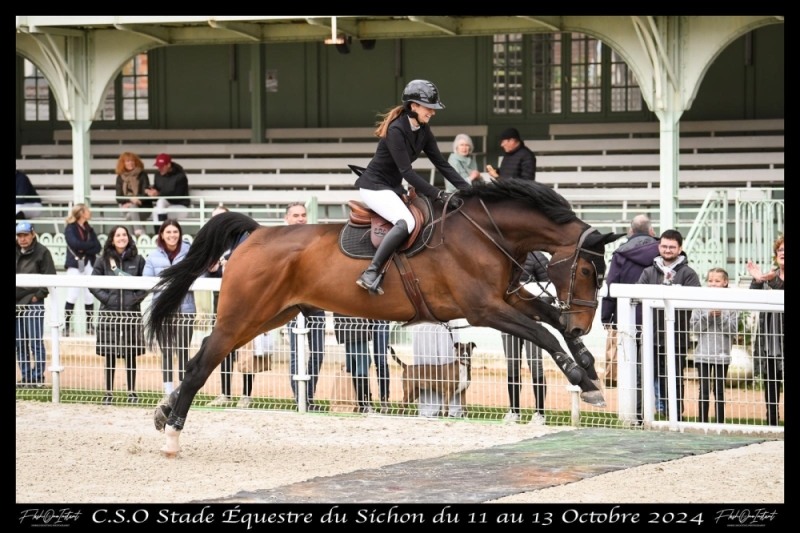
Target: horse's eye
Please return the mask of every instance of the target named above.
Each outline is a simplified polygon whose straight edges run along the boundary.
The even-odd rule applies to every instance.
[[[581,271],[582,275],[587,277],[591,275],[591,271],[587,268],[582,268]]]

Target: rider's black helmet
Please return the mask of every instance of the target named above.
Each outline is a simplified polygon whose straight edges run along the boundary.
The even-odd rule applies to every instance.
[[[408,105],[411,101],[432,109],[444,109],[445,107],[440,100],[438,90],[434,84],[426,80],[413,80],[408,83],[403,91],[402,98],[403,104]]]

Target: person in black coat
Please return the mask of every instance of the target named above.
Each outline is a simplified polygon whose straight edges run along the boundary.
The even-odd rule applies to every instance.
[[[514,178],[528,180],[535,180],[536,164],[536,156],[530,149],[526,147],[520,136],[519,131],[515,128],[507,128],[501,133],[499,137],[502,147],[506,154],[501,162],[499,170],[495,170],[491,165],[487,165],[487,170],[492,177],[502,179]]]
[[[92,215],[89,207],[84,204],[76,204],[67,219],[64,234],[65,240],[68,248],[65,261],[65,267],[67,275],[91,275],[96,256],[102,248],[94,229],[89,224]],[[84,295],[83,300],[86,314],[87,334],[94,334],[93,318],[94,312],[94,300],[88,288],[72,287],[68,289],[65,306],[64,333],[66,337],[70,336],[70,324],[76,301],[82,291]]]
[[[170,155],[162,153],[157,156],[154,166],[158,169],[158,173],[154,177],[153,185],[144,192],[152,198],[157,198],[153,215],[153,221],[164,221],[170,219],[185,219],[188,215],[188,208],[190,204],[188,178],[182,166],[172,160]],[[170,197],[183,197],[181,198],[168,198]]]
[[[146,295],[145,290],[128,290],[93,288],[91,292],[101,302],[97,331],[96,354],[105,357],[105,373],[106,393],[102,404],[111,404],[115,367],[115,358],[125,358],[128,393],[128,402],[133,403],[139,402],[135,392],[136,368],[136,357],[145,353],[144,340],[140,304]],[[116,226],[109,233],[101,256],[95,264],[92,275],[99,276],[142,276],[145,265],[145,258],[139,254],[136,246],[127,229],[123,226]]]
[[[507,381],[510,409],[503,420],[509,423],[518,422],[520,418],[520,401],[522,350],[524,344],[528,366],[530,370],[536,410],[531,421],[534,425],[544,425],[546,421],[544,413],[544,406],[546,391],[546,383],[542,358],[542,350],[531,342],[515,336],[503,333],[502,338],[504,351],[507,362]],[[520,280],[522,284],[537,283],[543,288],[550,281],[547,272],[549,261],[543,252],[528,252]],[[543,300],[548,298],[542,295]]]
[[[458,189],[466,189],[470,187],[444,158],[439,150],[437,142],[428,125],[436,110],[444,108],[435,85],[425,80],[412,80],[405,88],[402,95],[402,104],[382,115],[383,119],[375,133],[380,139],[376,152],[366,169],[351,167],[359,176],[355,183],[365,203],[382,217],[393,224],[392,228],[383,238],[369,266],[357,280],[357,284],[374,295],[382,294],[380,270],[383,265],[415,229],[415,221],[401,197],[407,193],[402,184],[403,178],[420,194],[435,199],[450,201],[449,195],[433,186],[414,171],[411,165],[423,151],[439,172]]]
[[[759,319],[759,332],[756,338],[754,353],[754,374],[764,376],[764,394],[766,406],[767,422],[769,426],[778,426],[780,422],[780,405],[781,388],[784,382],[784,346],[785,312],[761,312]],[[753,278],[749,289],[762,290],[784,290],[784,271],[785,255],[784,236],[780,236],[773,244],[774,260],[777,266],[765,273],[750,260],[747,264],[747,270]]]

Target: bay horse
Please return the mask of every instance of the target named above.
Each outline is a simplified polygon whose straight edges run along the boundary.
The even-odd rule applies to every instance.
[[[605,405],[591,355],[574,359],[564,353],[557,339],[530,316],[542,312],[568,340],[589,333],[597,306],[597,292],[605,274],[604,247],[625,234],[602,234],[578,218],[567,201],[550,187],[528,180],[505,179],[477,185],[456,194],[464,203],[449,213],[439,201],[434,209],[435,226],[428,249],[408,259],[417,288],[431,313],[441,322],[463,318],[472,326],[489,327],[530,341],[548,351],[571,383],[581,386],[584,401]],[[145,314],[149,345],[171,343],[172,328],[167,327],[194,281],[216,263],[221,255],[246,231],[251,234],[232,254],[222,281],[215,327],[187,366],[184,381],[154,413],[154,424],[168,438],[161,454],[173,458],[180,452],[179,437],[194,396],[226,356],[259,334],[284,325],[299,313],[316,308],[364,318],[406,322],[418,317],[417,305],[408,297],[398,268],[386,269],[382,296],[373,296],[355,284],[369,260],[349,258],[339,250],[338,239],[343,224],[297,225],[263,227],[242,213],[228,212],[212,218],[197,234],[185,259],[164,271],[152,291],[161,293]],[[511,287],[518,287],[525,255],[535,249],[552,255],[547,272],[557,292],[559,309],[525,298]]]

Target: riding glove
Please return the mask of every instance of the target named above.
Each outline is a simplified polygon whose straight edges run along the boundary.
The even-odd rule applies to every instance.
[[[436,199],[445,203],[448,210],[455,209],[459,207],[460,203],[459,199],[452,194],[444,191],[440,191]]]

